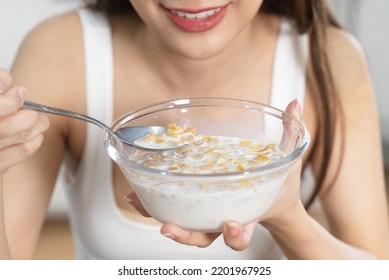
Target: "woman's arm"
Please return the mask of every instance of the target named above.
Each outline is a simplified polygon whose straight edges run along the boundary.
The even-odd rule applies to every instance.
[[[1,192],[0,208],[4,210],[0,214],[0,243],[2,247],[1,258],[28,259],[32,257],[37,243],[57,176],[63,157],[65,149],[70,143],[68,136],[71,132],[70,121],[66,118],[41,114],[34,111],[17,109],[12,118],[12,127],[21,127],[6,139],[1,139],[5,143],[8,139],[29,138],[34,134],[45,130],[49,119],[50,127],[44,134],[44,140],[39,150],[23,147],[21,151],[26,152],[30,157],[20,157],[21,162],[9,169],[3,176],[3,185]],[[82,55],[82,51],[77,52],[78,49],[82,50],[79,23],[76,16],[69,16],[48,20],[36,28],[27,36],[18,53],[11,71],[15,85],[23,85],[28,91],[26,98],[45,104],[60,107],[67,107],[76,100],[83,107],[82,90],[76,87],[83,83],[73,77],[83,72],[82,59],[77,59]],[[41,123],[41,130],[23,126],[29,119],[28,115],[32,115],[39,119],[45,120],[46,127]],[[10,151],[8,155],[13,156],[18,155],[17,151]],[[0,128],[5,124],[4,119],[0,119]],[[6,151],[7,147],[1,147],[0,153]],[[14,148],[10,143],[8,149]],[[74,63],[80,61],[80,66]],[[79,75],[81,80],[84,75]],[[11,158],[6,162],[12,162]],[[77,99],[73,96],[77,94]]]
[[[329,50],[330,61],[343,106],[345,118],[345,141],[342,162],[339,168],[339,176],[334,186],[326,189],[321,196],[322,202],[329,221],[330,231],[338,238],[352,245],[369,251],[382,258],[389,258],[389,232],[387,198],[385,186],[383,156],[378,111],[368,69],[367,63],[362,50],[356,41],[346,33],[333,29],[329,34],[330,43]],[[340,154],[340,141],[336,141],[335,155]],[[333,165],[332,176],[337,171],[336,166],[337,159],[335,156]]]
[[[3,259],[10,259],[11,255],[9,250],[8,241],[6,234],[4,214],[4,205],[3,192],[3,188],[2,175],[0,175],[0,260]]]
[[[13,87],[11,74],[4,69],[0,69],[0,135],[0,156],[1,160],[0,165],[0,259],[7,259],[11,258],[6,229],[5,207],[3,179],[8,169],[35,152],[40,146],[43,140],[42,132],[48,128],[48,121],[46,117],[41,116],[35,112],[20,111],[21,105],[25,99],[26,91],[24,87]]]
[[[328,50],[329,60],[343,108],[345,120],[344,146],[341,145],[340,132],[340,126],[337,127],[337,136],[334,147],[334,151],[330,164],[330,169],[320,198],[329,223],[329,232],[307,215],[301,205],[281,219],[270,220],[263,223],[271,232],[289,258],[306,259],[350,259],[389,258],[389,236],[388,213],[384,177],[378,114],[367,65],[359,45],[346,33],[337,29],[329,30],[328,38],[329,42]],[[314,169],[318,168],[321,158],[314,158],[313,163]],[[337,173],[335,184],[330,187],[330,182],[334,179]]]

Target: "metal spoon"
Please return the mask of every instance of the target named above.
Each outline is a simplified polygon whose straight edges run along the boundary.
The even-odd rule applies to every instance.
[[[27,109],[34,110],[46,113],[68,117],[84,121],[89,122],[98,126],[103,129],[108,133],[112,135],[120,140],[126,144],[133,146],[140,149],[147,150],[155,150],[155,151],[176,149],[180,147],[180,145],[176,146],[147,147],[135,143],[135,141],[141,138],[148,133],[159,134],[165,133],[166,129],[165,127],[157,126],[139,126],[127,127],[121,128],[116,131],[112,131],[109,127],[100,121],[96,119],[86,115],[58,108],[48,106],[36,103],[29,101],[24,101],[22,108]]]

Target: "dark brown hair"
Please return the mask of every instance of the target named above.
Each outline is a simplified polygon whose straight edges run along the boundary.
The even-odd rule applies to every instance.
[[[328,26],[341,28],[328,8],[325,0],[265,0],[259,12],[275,14],[293,19],[299,34],[308,33],[310,40],[310,61],[309,70],[312,74],[312,80],[310,86],[315,89],[312,92],[318,114],[318,133],[315,145],[319,142],[323,143],[322,147],[320,151],[313,149],[313,153],[319,153],[318,155],[322,160],[318,171],[315,175],[316,179],[316,187],[314,192],[305,207],[309,207],[319,192],[326,178],[329,164],[331,158],[335,135],[335,130],[338,120],[342,127],[341,132],[344,133],[344,129],[341,105],[330,70],[328,59],[326,52],[326,31]],[[90,8],[113,14],[118,13],[136,13],[128,0],[85,0],[87,4]],[[333,182],[337,178],[331,178]]]

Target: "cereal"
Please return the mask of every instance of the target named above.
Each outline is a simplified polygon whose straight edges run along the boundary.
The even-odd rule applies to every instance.
[[[271,163],[284,157],[284,153],[273,143],[264,145],[253,140],[240,138],[239,137],[199,135],[194,127],[184,129],[175,124],[168,124],[167,131],[163,134],[149,134],[136,141],[141,145],[150,144],[148,145],[177,146],[184,143],[188,145],[173,150],[160,152],[139,150],[131,156],[131,160],[148,167],[163,170],[186,173],[218,173],[239,172],[253,169]]]

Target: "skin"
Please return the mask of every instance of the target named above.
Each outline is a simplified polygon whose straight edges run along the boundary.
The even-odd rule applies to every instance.
[[[265,103],[269,101],[271,69],[280,19],[276,16],[256,14],[262,0],[246,1],[155,1],[133,0],[132,3],[145,23],[135,17],[121,16],[111,17],[115,75],[114,86],[114,119],[135,108],[170,99],[185,96],[237,97]],[[78,17],[74,12],[46,21],[33,30],[22,44],[11,71],[0,70],[0,170],[8,170],[2,177],[0,189],[0,258],[28,259],[32,257],[40,232],[53,188],[65,151],[69,153],[76,167],[80,161],[85,143],[86,124],[75,120],[19,109],[24,98],[86,114],[82,32]],[[316,172],[321,161],[313,147],[320,149],[322,144],[317,139],[317,117],[311,93],[315,89],[308,84],[303,111],[295,101],[287,109],[298,117],[302,117],[311,135],[311,146],[302,160],[296,163],[284,187],[270,211],[258,221],[268,228],[289,259],[316,259],[389,258],[389,241],[387,209],[377,109],[365,58],[358,44],[343,31],[328,28],[328,55],[345,114],[346,128],[344,158],[339,167],[340,139],[336,139],[330,171],[320,197],[329,225],[328,230],[308,215],[299,198],[301,166],[311,154],[313,168]],[[228,15],[218,27],[205,34],[189,34],[175,27],[158,8],[159,3],[171,7],[188,7],[194,8],[224,5],[230,3]],[[145,223],[157,223],[146,214],[133,192],[128,194],[128,184],[118,168],[114,165],[113,180],[117,205],[128,218]],[[161,233],[179,243],[203,247],[208,246],[219,234],[192,233],[168,224],[161,227]],[[243,250],[249,243],[254,223],[245,226],[229,221],[222,232],[226,245],[236,250]],[[339,169],[339,175],[333,187],[328,186]],[[123,199],[126,195],[130,203]]]

